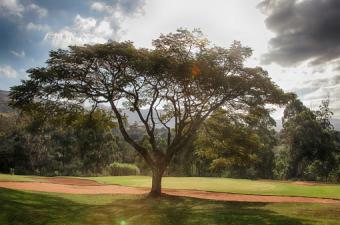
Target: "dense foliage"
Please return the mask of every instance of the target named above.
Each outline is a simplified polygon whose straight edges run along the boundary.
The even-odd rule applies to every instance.
[[[277,165],[280,169],[277,168],[277,173],[280,178],[289,179],[302,179],[324,181],[340,181],[340,160],[339,162],[340,150],[339,133],[335,131],[333,126],[331,125],[330,120],[332,113],[329,108],[329,100],[323,101],[318,110],[313,111],[303,105],[301,101],[295,99],[288,104],[284,112],[283,123],[284,130],[281,133],[281,147],[277,153]]]
[[[298,99],[290,102],[285,110],[284,129],[278,134],[274,129],[274,121],[269,115],[270,111],[263,109],[231,116],[226,110],[221,108],[215,111],[205,122],[194,139],[189,145],[173,158],[165,175],[178,176],[217,176],[254,179],[261,178],[291,179],[339,182],[340,178],[340,172],[339,133],[333,129],[329,121],[331,114],[328,107],[328,101],[324,101],[318,111],[313,111],[304,106]],[[79,107],[44,105],[37,104],[19,114],[9,113],[1,113],[0,118],[0,172],[11,172],[11,168],[18,174],[60,175],[135,175],[139,174],[150,175],[151,171],[145,162],[123,138],[117,128],[113,117],[105,110],[87,111]],[[146,139],[147,135],[140,124],[134,123],[127,126],[127,131],[140,145],[147,145]],[[157,134],[166,137],[166,130],[157,128]]]
[[[22,174],[55,175],[69,175],[98,174],[117,157],[117,144],[116,139],[113,135],[112,130],[115,126],[110,115],[100,109],[92,112],[88,112],[79,107],[56,106],[53,104],[35,104],[19,114],[2,114],[0,118],[0,150],[1,148],[0,168],[1,172],[9,172],[10,168],[14,169],[15,173]]]
[[[215,111],[209,119],[205,123],[196,140],[196,153],[199,158],[209,162],[209,167],[210,171],[220,175],[224,173],[225,176],[248,178],[253,178],[257,177],[266,178],[271,178],[273,156],[272,149],[275,144],[276,140],[274,128],[275,122],[269,115],[269,111],[264,108],[252,109],[249,113],[232,114],[225,110],[221,109]]]

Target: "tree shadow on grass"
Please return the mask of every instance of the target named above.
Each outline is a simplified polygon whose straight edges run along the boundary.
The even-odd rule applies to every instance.
[[[263,203],[251,203],[229,202],[224,202],[201,200],[191,198],[173,197],[167,197],[160,199],[146,199],[121,201],[118,203],[112,203],[116,207],[125,207],[124,216],[120,215],[120,217],[125,219],[127,225],[159,225],[157,224],[167,225],[222,225],[226,224],[231,225],[247,225],[251,224],[256,225],[262,225],[266,224],[271,225],[294,225],[311,224],[312,221],[308,220],[303,220],[278,214],[274,212],[264,208],[267,204]]]
[[[83,205],[72,202],[72,201],[57,197],[53,197],[45,194],[31,193],[6,189],[0,189],[0,224],[6,225],[7,224],[27,224],[31,225],[54,224],[83,224],[83,216],[89,207],[88,205]]]
[[[287,216],[281,215],[265,208],[266,204],[260,203],[248,203],[224,202],[201,200],[191,198],[175,197],[169,196],[159,199],[153,199],[133,196],[119,198],[108,204],[93,205],[76,202],[62,197],[36,193],[30,193],[4,189],[0,189],[0,225],[13,224],[27,224],[31,225],[46,224],[81,224],[102,225],[106,224],[129,225],[223,225],[265,224],[280,225],[292,225],[313,224],[312,221],[299,219]],[[85,196],[81,198],[86,198],[89,196]]]

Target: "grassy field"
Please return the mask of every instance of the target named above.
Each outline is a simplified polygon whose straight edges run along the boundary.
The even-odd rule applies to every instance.
[[[219,178],[185,177],[164,177],[162,184],[164,188],[179,189],[192,189],[219,192],[224,192],[246,194],[271,195],[296,196],[312,197],[329,198],[340,199],[340,185],[320,185],[308,186],[295,184],[291,182],[267,181],[261,181],[242,179]],[[126,186],[143,187],[151,187],[151,178],[144,176],[117,176],[115,177],[88,177],[88,179],[96,180],[101,183],[110,184],[117,184]]]
[[[299,225],[306,224],[335,225],[340,224],[340,209],[339,205],[333,205],[278,203],[273,204],[253,203],[244,203],[218,202],[185,198],[169,197],[161,199],[149,199],[139,196],[87,195],[78,195],[43,193],[37,193],[0,189],[0,224],[4,225],[9,224],[14,224],[18,225],[25,224],[36,225],[45,224],[54,225],[58,224],[77,225],[98,224],[103,225],[107,224],[122,225],[217,225],[225,224],[232,225],[241,225],[245,224],[260,225],[266,224],[279,225]]]
[[[28,192],[4,189],[0,189],[0,224],[14,224],[18,225],[25,224],[35,225],[50,224],[85,225],[89,224],[140,225],[218,225],[222,224],[235,225],[251,224],[256,225],[264,224],[281,225],[301,225],[308,224],[331,225],[340,225],[340,205],[326,204],[284,203],[252,203],[220,202],[179,197],[167,197],[160,199],[148,199],[143,196],[101,195],[83,195],[48,193]],[[340,186],[331,185],[303,186],[280,182],[268,181],[255,181],[239,179],[211,178],[185,178],[165,177],[162,185],[167,188],[197,189],[211,191],[232,192],[250,194],[262,194],[295,195],[321,197],[339,198]],[[87,178],[103,183],[142,187],[149,187],[151,182],[150,177],[134,176],[127,177],[95,177]],[[0,181],[36,181],[34,176],[15,176],[0,174]]]
[[[34,177],[27,176],[21,175],[14,175],[4,174],[0,174],[0,181],[34,181]],[[36,175],[35,177],[37,177]]]
[[[180,189],[192,189],[217,192],[223,192],[245,194],[272,195],[293,196],[314,197],[327,198],[340,199],[340,185],[323,184],[310,186],[295,184],[291,182],[269,181],[240,179],[220,178],[186,177],[164,177],[162,182],[163,188]],[[86,177],[84,178],[94,180],[100,183],[109,184],[114,184],[137,187],[151,187],[151,178],[146,176],[107,176],[105,177]],[[0,174],[0,181],[35,181],[35,178],[40,178],[38,177]]]

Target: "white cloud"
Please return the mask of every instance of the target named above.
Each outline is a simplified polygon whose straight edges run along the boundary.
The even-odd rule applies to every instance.
[[[44,40],[50,42],[53,47],[60,48],[65,48],[71,45],[78,45],[98,43],[104,43],[110,40],[118,39],[121,32],[121,27],[120,25],[125,19],[142,11],[145,1],[143,0],[114,0],[109,2],[110,4],[100,1],[92,2],[90,9],[101,13],[97,18],[89,17],[83,17],[77,14],[71,26],[66,26],[59,30],[49,32],[45,35]]]
[[[10,51],[13,55],[19,58],[21,58],[25,57],[25,52],[24,51],[18,52],[13,50],[11,51]]]
[[[28,30],[39,31],[46,31],[50,29],[48,25],[44,24],[37,24],[30,22],[26,25],[26,29]]]
[[[111,1],[110,4],[106,4],[103,2],[99,2],[99,1],[91,3],[90,9],[95,11],[100,12],[111,14],[116,14],[116,13],[124,15],[130,15],[137,14],[143,12],[145,3],[145,0],[114,0],[116,1]]]
[[[78,14],[75,18],[74,23],[74,27],[76,30],[83,31],[90,31],[95,28],[97,22],[95,18],[90,17],[84,18],[86,17],[82,17]]]
[[[90,7],[92,10],[100,12],[107,11],[108,8],[106,4],[99,2],[93,2]]]
[[[16,78],[18,74],[17,71],[10,66],[8,65],[3,65],[5,66],[0,66],[0,76],[7,78]]]
[[[70,27],[66,27],[56,32],[48,32],[45,36],[44,41],[50,41],[53,47],[61,48],[65,48],[70,45],[82,45],[87,43],[91,44],[92,43],[106,43],[109,39],[113,39],[117,34],[116,30],[114,30],[111,22],[111,18],[105,17],[99,22],[95,19],[91,17],[82,17],[79,15],[77,15],[74,20],[74,24]]]
[[[114,33],[114,31],[111,26],[109,19],[105,19],[101,21],[95,29],[95,31],[96,35],[104,37],[106,37],[106,40],[110,39],[110,37],[113,37]]]
[[[39,6],[35,4],[31,4],[27,6],[27,9],[30,10],[34,11],[40,18],[45,17],[48,15],[48,10]]]
[[[0,15],[9,16],[13,16],[21,18],[23,18],[23,14],[30,11],[34,12],[40,18],[46,17],[48,14],[48,10],[44,8],[43,8],[36,4],[31,3],[33,4],[25,5],[21,4],[19,0],[0,0]]]
[[[0,0],[0,14],[14,16],[22,17],[22,14],[24,10],[24,6],[21,4],[16,0]]]

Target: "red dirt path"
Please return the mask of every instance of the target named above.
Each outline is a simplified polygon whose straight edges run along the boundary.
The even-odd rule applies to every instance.
[[[39,182],[0,182],[0,187],[13,189],[34,191],[79,194],[130,194],[139,195],[148,193],[149,188],[139,188],[114,185],[103,185],[91,180],[70,178],[44,178],[39,180]],[[340,204],[340,200],[317,198],[299,197],[277,196],[246,195],[238,194],[222,193],[193,190],[180,190],[166,189],[162,191],[168,195],[190,197],[204,199],[223,201],[257,202],[294,202],[315,203],[336,204]]]
[[[34,178],[34,180],[36,180],[40,181],[44,183],[48,183],[61,184],[70,185],[87,186],[97,185],[96,186],[101,185],[103,185],[93,180],[84,179],[70,178],[59,178],[49,177],[45,177],[43,178]]]

